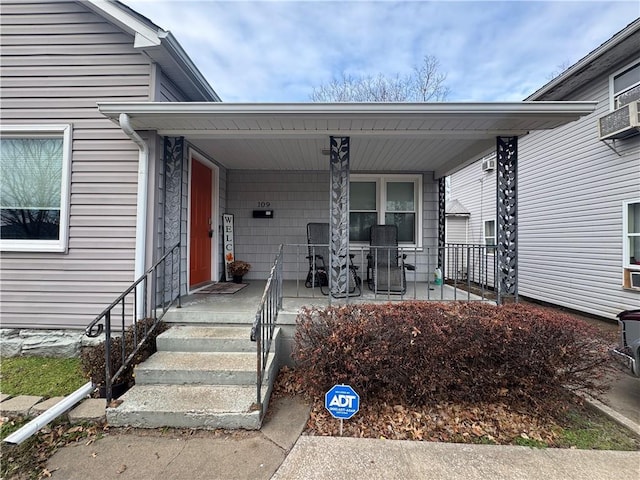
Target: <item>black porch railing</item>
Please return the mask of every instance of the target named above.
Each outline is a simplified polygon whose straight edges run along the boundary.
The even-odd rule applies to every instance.
[[[90,337],[96,338],[103,334],[105,339],[105,389],[107,404],[113,399],[112,384],[130,366],[133,359],[143,346],[169,308],[176,303],[180,304],[180,242],[171,249],[128,288],[86,327],[85,334]],[[118,357],[121,361],[115,361],[112,349],[112,333],[117,330],[122,336],[123,341],[118,342],[120,350]],[[130,346],[124,339],[126,326],[132,326],[133,341]],[[144,324],[138,329],[138,323],[145,319]],[[117,326],[112,325],[112,320]],[[128,346],[132,347],[127,351]]]
[[[375,300],[397,301],[420,299],[437,301],[460,300],[495,300],[496,258],[493,245],[447,243],[444,247],[426,247],[400,246],[396,247],[359,245],[350,247],[353,268],[362,281],[362,289],[351,292],[342,302]],[[330,291],[328,275],[317,268],[315,262],[309,262],[309,258],[316,258],[315,251],[322,249],[327,250],[329,245],[286,244],[283,259],[284,271],[288,278],[296,281],[294,298],[325,297],[330,305],[333,300]],[[392,275],[402,275],[401,279],[391,282]]]
[[[266,370],[268,358],[272,344],[273,337],[278,313],[282,306],[283,291],[282,282],[282,271],[283,245],[280,245],[279,249],[270,272],[256,315],[251,331],[251,340],[256,342],[257,360],[257,377],[256,381],[257,389],[257,404],[261,406],[262,400],[262,385]]]
[[[484,299],[490,292],[495,292],[496,267],[495,254],[495,246],[481,244],[447,243],[445,247],[445,267],[443,273],[446,281],[454,287],[462,287],[469,291],[474,290]]]

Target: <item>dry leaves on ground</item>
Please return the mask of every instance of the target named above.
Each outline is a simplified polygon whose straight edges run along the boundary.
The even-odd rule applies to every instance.
[[[376,399],[361,403],[360,410],[356,415],[343,423],[343,436],[408,440],[478,443],[512,444],[519,438],[535,440],[553,446],[557,440],[560,427],[552,417],[541,412],[532,413],[520,411],[504,403],[461,404],[442,402],[438,404],[418,407],[392,403],[388,401]],[[312,408],[306,431],[310,435],[338,436],[340,429],[340,421],[332,417],[324,406],[323,399],[312,399]],[[274,396],[305,395],[298,378],[298,372],[284,367],[279,374],[274,390]]]

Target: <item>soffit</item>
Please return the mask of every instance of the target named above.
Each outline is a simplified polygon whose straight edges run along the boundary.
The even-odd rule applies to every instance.
[[[328,170],[328,157],[320,152],[329,147],[329,136],[349,136],[351,140],[350,162],[352,171],[434,171],[437,177],[452,173],[495,147],[495,136],[519,136],[533,130],[551,129],[575,120],[594,111],[595,102],[440,103],[325,104],[146,103],[99,103],[99,111],[116,123],[121,113],[128,115],[133,129],[140,131],[155,131],[160,135],[183,136],[193,145],[228,169],[309,170]]]

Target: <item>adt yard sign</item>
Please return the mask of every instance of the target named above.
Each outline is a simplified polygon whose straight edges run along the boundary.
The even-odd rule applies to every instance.
[[[360,400],[359,396],[350,385],[334,385],[325,395],[325,408],[330,412],[332,416],[338,419],[350,419],[359,409],[359,404]]]

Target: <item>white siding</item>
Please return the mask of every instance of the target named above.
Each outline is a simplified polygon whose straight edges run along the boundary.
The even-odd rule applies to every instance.
[[[447,224],[447,243],[468,243],[468,217],[464,216],[447,216],[446,220]]]
[[[457,200],[469,211],[467,242],[473,244],[484,244],[484,221],[496,220],[496,175],[495,170],[486,172],[482,171],[480,162],[476,162],[457,172],[451,176],[451,200]]]
[[[549,132],[536,132],[520,139],[519,151],[519,290],[522,295],[612,319],[620,310],[640,307],[640,292],[622,290],[622,201],[640,198],[640,136],[607,144],[598,140],[597,119],[609,111],[608,76],[605,76],[565,100],[598,100],[598,107],[594,113],[568,125]]]
[[[575,122],[551,131],[531,133],[519,139],[518,166],[518,285],[520,295],[611,319],[623,309],[640,308],[640,292],[622,289],[622,202],[640,198],[640,136],[606,143],[598,140],[597,118],[609,112],[608,73],[563,100],[597,100],[598,105],[594,113]],[[496,198],[496,173],[483,174],[479,161],[451,176],[452,197],[463,203],[470,213],[470,242],[482,242],[482,221],[495,218]],[[613,66],[612,72],[621,66]]]
[[[1,305],[2,327],[83,328],[124,290],[133,280],[138,157],[137,147],[113,124],[97,112],[96,101],[143,101],[149,99],[150,64],[147,58],[133,50],[133,39],[77,2],[3,2],[1,20],[2,96],[1,115],[3,124],[73,123],[73,140],[69,248],[67,254],[2,252],[2,300]]]

